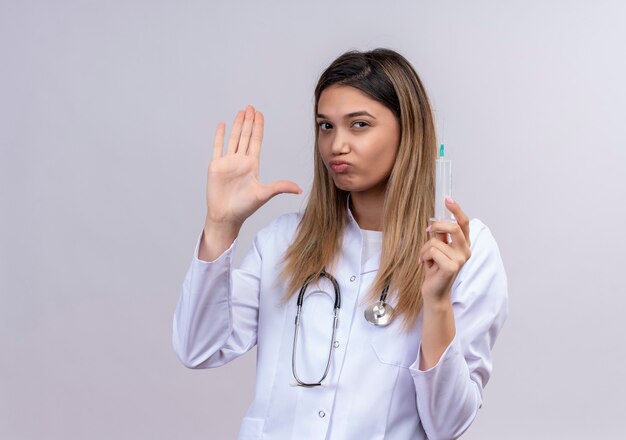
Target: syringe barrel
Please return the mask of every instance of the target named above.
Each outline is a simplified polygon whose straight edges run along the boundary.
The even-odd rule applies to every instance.
[[[452,195],[451,192],[452,181],[451,172],[451,160],[440,158],[436,160],[435,203],[434,221],[455,221],[450,211],[445,207],[445,198]]]

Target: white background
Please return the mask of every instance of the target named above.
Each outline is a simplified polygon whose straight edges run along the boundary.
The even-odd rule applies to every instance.
[[[511,315],[494,349],[494,372],[485,391],[485,403],[465,439],[622,439],[626,389],[624,369],[624,223],[626,191],[626,56],[626,5],[619,1],[408,1],[224,2],[194,1],[0,1],[0,439],[233,439],[254,390],[254,352],[220,369],[192,371],[180,366],[171,348],[171,316],[204,219],[205,181],[214,128],[221,119],[230,124],[236,111],[251,102],[266,114],[266,133],[262,156],[261,180],[292,179],[308,191],[312,179],[313,89],[320,72],[344,50],[389,47],[400,51],[414,64],[431,95],[440,131],[454,164],[454,196],[471,216],[484,220],[498,240],[509,278]],[[306,194],[277,196],[244,225],[238,259],[246,251],[255,232],[280,214],[302,208]]]

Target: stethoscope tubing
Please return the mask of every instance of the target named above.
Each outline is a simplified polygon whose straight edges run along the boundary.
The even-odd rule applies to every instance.
[[[338,316],[341,305],[341,294],[339,285],[336,279],[329,273],[324,268],[319,275],[315,274],[310,275],[305,281],[299,293],[297,300],[297,311],[296,311],[294,336],[292,352],[292,371],[297,384],[304,387],[312,387],[321,386],[323,381],[327,376],[329,371],[332,355],[334,343],[338,326]],[[324,372],[320,380],[316,382],[306,382],[300,379],[297,373],[296,356],[301,316],[305,293],[308,286],[316,277],[319,279],[325,277],[332,283],[335,297],[334,304],[334,310],[333,327],[328,356]],[[392,314],[394,309],[385,302],[388,293],[389,285],[387,284],[383,290],[379,301],[369,308],[373,307],[378,303],[384,312],[388,308]],[[383,315],[378,315],[374,313],[371,321],[366,312],[366,318],[371,324],[379,326],[386,326],[389,322],[390,316],[383,322],[377,322]]]
[[[335,278],[324,270],[319,274],[318,278],[326,277],[333,284],[335,297],[334,308],[333,330],[330,342],[329,352],[325,369],[323,374],[320,380],[316,382],[310,383],[302,381],[297,374],[296,359],[297,344],[301,319],[301,314],[305,292],[308,285],[316,276],[315,274],[310,275],[306,280],[301,289],[297,301],[297,309],[295,321],[295,327],[292,354],[292,369],[294,377],[299,386],[310,387],[320,386],[322,381],[327,377],[330,366],[334,342],[338,325],[338,315],[341,305],[341,297],[339,285]]]

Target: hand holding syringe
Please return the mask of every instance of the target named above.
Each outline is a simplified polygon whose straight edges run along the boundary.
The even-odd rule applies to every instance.
[[[425,266],[425,278],[422,287],[422,295],[424,302],[424,307],[428,309],[433,305],[449,304],[452,284],[459,270],[471,256],[470,241],[469,219],[458,204],[451,197],[451,161],[445,158],[443,143],[439,149],[439,157],[436,161],[435,204],[434,214],[426,231],[432,234],[430,238],[420,250],[419,255],[419,263]]]

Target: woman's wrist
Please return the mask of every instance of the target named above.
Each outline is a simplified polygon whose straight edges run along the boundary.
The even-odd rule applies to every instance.
[[[215,236],[226,236],[236,238],[243,224],[231,222],[219,222],[213,221],[206,217],[204,224],[204,230],[205,234]]]
[[[198,258],[204,261],[214,261],[229,248],[237,237],[242,225],[227,223],[216,223],[206,219],[200,246]]]
[[[448,298],[432,301],[425,301],[423,308],[422,337],[421,345],[420,370],[424,371],[431,368],[437,364],[443,353],[453,339],[456,331],[454,313],[450,299]]]
[[[441,298],[434,299],[424,298],[423,301],[423,309],[425,314],[428,313],[428,314],[437,315],[446,314],[452,312],[452,305],[449,293]]]

